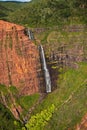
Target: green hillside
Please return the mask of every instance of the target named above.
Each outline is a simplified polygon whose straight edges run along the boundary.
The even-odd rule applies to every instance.
[[[70,0],[65,1],[67,0],[34,0],[29,3],[27,3],[27,4],[24,8],[17,10],[13,13],[12,13],[8,16],[8,20],[17,23],[35,27],[53,26],[56,26],[68,23],[72,23],[70,22],[74,21],[78,23],[79,20],[82,23],[86,23],[87,21],[87,16],[86,18],[87,10],[87,2],[85,1],[80,0],[77,2],[76,0],[68,1]]]
[[[0,85],[0,102],[2,102],[3,95],[6,100],[8,107],[11,108],[12,104],[11,96],[9,92],[11,92],[15,100],[16,106],[20,105],[22,108],[22,112],[20,116],[23,121],[25,116],[29,117],[28,122],[26,122],[24,127],[20,126],[20,123],[14,122],[16,120],[11,114],[8,109],[7,109],[0,103],[0,130],[7,130],[75,130],[75,126],[80,122],[83,117],[87,112],[87,1],[85,0],[47,0],[33,0],[28,3],[4,2],[0,2],[0,19],[4,19],[8,21],[23,25],[27,27],[31,27],[34,33],[35,37],[35,43],[38,47],[38,44],[42,44],[44,48],[47,62],[47,64],[52,71],[57,73],[52,73],[52,76],[57,79],[56,83],[57,84],[51,87],[56,88],[49,94],[47,94],[45,98],[39,102],[40,98],[40,94],[36,94],[28,96],[24,96],[19,94],[18,90],[14,86],[9,87],[9,88],[3,85]],[[68,60],[64,61],[69,63],[69,65],[65,65],[66,63],[62,67],[62,62],[60,67],[58,61],[51,59],[51,56],[60,56],[56,54],[61,50],[61,45],[63,48],[61,53],[67,55],[66,59]],[[38,28],[45,30],[40,33],[34,30]],[[68,59],[70,55],[70,59]],[[29,112],[30,109],[30,114]]]
[[[86,23],[87,21],[87,16],[86,18],[87,12],[87,3],[86,1],[78,0],[80,1],[72,0],[73,1],[65,0],[31,0],[33,1],[27,3],[5,2],[0,2],[0,19],[4,19],[9,21],[17,23],[22,24],[26,26],[37,27],[56,26],[64,24],[68,24],[74,21],[78,23],[79,20],[81,24],[82,23]]]
[[[47,96],[41,104],[37,106],[33,113],[34,116],[32,116],[27,125],[26,125],[28,129],[35,130],[67,130],[70,128],[71,130],[75,130],[74,127],[78,123],[81,121],[82,117],[86,114],[87,110],[87,100],[86,102],[87,96],[87,63],[81,63],[80,62],[79,67],[77,70],[73,69],[69,69],[62,74],[60,75],[60,79],[58,83],[59,88]],[[54,105],[54,107],[52,110],[52,105]]]
[[[13,116],[11,112],[6,108],[5,109],[5,105],[4,107],[0,102],[0,130],[17,130],[18,126],[15,126],[14,123],[15,119],[16,120]],[[19,129],[21,127],[19,124]]]
[[[1,2],[0,0],[0,19],[5,19],[6,21],[6,17],[10,14],[8,13],[13,12],[17,10],[18,9],[19,9],[25,5],[23,3],[13,2]]]

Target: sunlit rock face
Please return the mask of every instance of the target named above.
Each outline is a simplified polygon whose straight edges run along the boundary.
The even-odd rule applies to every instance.
[[[38,54],[38,50],[34,43],[31,41],[27,35],[25,35],[24,31],[25,31],[24,27],[11,23],[0,20],[0,83],[8,86],[13,85],[17,87],[20,91],[21,94],[32,94],[38,92],[38,79],[37,75],[38,61],[39,57]]]

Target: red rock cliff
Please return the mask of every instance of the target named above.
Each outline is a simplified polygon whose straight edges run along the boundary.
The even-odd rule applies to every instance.
[[[24,27],[11,23],[0,20],[0,83],[3,84],[8,85],[6,86],[12,85],[16,86],[20,91],[23,94],[32,94],[38,92],[38,80],[37,76],[38,58],[38,52],[37,48],[31,40],[29,40],[28,35],[27,37],[24,33]]]

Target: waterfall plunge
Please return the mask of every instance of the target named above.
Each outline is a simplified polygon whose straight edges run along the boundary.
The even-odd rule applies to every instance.
[[[44,51],[42,45],[40,45],[40,51],[42,63],[44,72],[45,79],[46,85],[46,91],[47,93],[51,92],[51,81],[49,72],[47,68],[45,57]]]

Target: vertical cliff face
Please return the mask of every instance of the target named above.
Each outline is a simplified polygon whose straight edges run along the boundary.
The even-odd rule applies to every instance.
[[[20,90],[21,94],[32,94],[36,92],[38,92],[38,79],[37,75],[38,61],[38,52],[37,48],[31,40],[29,40],[28,36],[24,34],[24,27],[14,24],[0,20],[0,83],[3,84],[8,85],[6,86],[13,85],[15,86]]]

